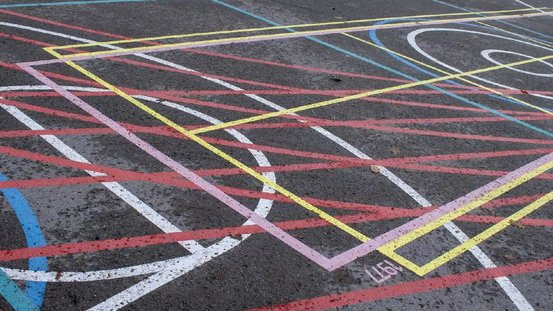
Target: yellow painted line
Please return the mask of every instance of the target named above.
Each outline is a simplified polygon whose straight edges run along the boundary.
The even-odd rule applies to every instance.
[[[299,205],[316,214],[323,219],[363,242],[370,240],[367,236],[340,221],[263,176],[257,172],[199,137],[192,131],[188,131],[164,116],[140,102],[111,84],[83,68],[71,61],[65,62],[76,70],[110,90],[139,108],[202,146],[265,184],[269,186]],[[412,83],[408,83],[409,86],[404,85],[378,90],[380,94],[398,89],[407,88],[454,78],[460,76],[490,71],[512,66],[520,65],[546,59],[553,58],[553,56],[547,56],[539,59],[532,59],[514,63],[495,66],[464,73]],[[389,243],[388,244],[378,248],[378,251],[410,270],[419,275],[424,275],[423,269],[395,252]],[[525,181],[538,175],[536,170],[518,178],[528,177],[528,179],[516,182],[508,187],[503,187],[505,192],[519,185]],[[365,93],[364,93],[337,99],[344,101],[366,97]],[[289,113],[296,109],[305,108],[301,110],[313,109],[306,106],[294,108],[279,113],[278,115]],[[49,49],[50,54],[62,59],[64,57],[58,53]],[[470,209],[459,215],[445,215],[455,218],[471,210],[469,206]],[[435,225],[443,219],[439,219],[433,223],[427,225]],[[333,100],[329,101],[325,101],[325,105],[332,104]],[[479,206],[492,199],[492,197],[485,202],[478,205]],[[499,192],[497,196],[502,195]],[[436,228],[442,225],[438,224]],[[465,205],[464,209],[468,209]]]
[[[208,150],[227,161],[256,179],[267,185],[309,211],[314,213],[321,218],[362,242],[370,241],[369,237],[314,206],[301,198],[272,181],[241,162],[192,133],[166,117],[157,112],[111,84],[71,61],[67,61],[66,64],[98,83],[110,90],[150,115],[182,134],[186,137],[199,144]],[[415,271],[418,267],[406,259],[392,251],[378,248],[378,251],[408,269]]]
[[[321,218],[345,232],[351,235],[362,242],[370,241],[369,237],[347,225],[309,203],[277,184],[266,178],[266,177],[192,133],[124,92],[111,84],[71,61],[68,61],[67,64],[73,68],[131,103],[160,121],[227,161],[263,183],[274,189],[294,202],[308,210],[316,214]],[[458,217],[529,180],[549,169],[553,166],[553,161],[528,173],[497,189],[488,195],[472,202],[463,207],[458,211],[448,214],[432,223],[422,227],[430,232],[444,223],[450,220]],[[415,273],[421,276],[425,274],[422,268],[395,252],[396,246],[391,244],[397,241],[402,242],[404,237],[380,247],[377,250],[394,261]],[[416,239],[413,234],[406,235],[412,240]],[[418,235],[421,232],[415,231]]]
[[[381,46],[375,44],[371,42],[349,34],[344,33],[342,34],[355,40],[388,52],[396,55],[400,57],[423,66],[447,75],[451,75],[451,73],[423,62],[410,57],[400,53]],[[519,99],[509,95],[503,93],[495,89],[490,88],[468,79],[461,77],[457,77],[456,79],[475,86],[482,89],[515,101],[524,105],[532,108],[541,112],[551,115],[553,115],[553,112],[547,110],[540,107]]]
[[[553,192],[549,192],[549,193],[508,217],[482,232],[474,237],[436,258],[430,262],[422,266],[418,271],[420,275],[424,275],[432,271],[455,258],[456,257],[471,249],[471,248],[488,239],[494,235],[510,226],[515,222],[520,220],[544,205],[553,200]]]
[[[472,12],[462,12],[435,14],[408,16],[396,17],[388,17],[343,21],[323,22],[319,23],[301,24],[277,26],[231,30],[184,34],[171,35],[121,40],[117,40],[93,43],[84,43],[53,47],[52,50],[63,49],[98,46],[108,44],[112,45],[157,40],[177,39],[182,38],[201,36],[228,34],[263,31],[284,29],[289,28],[299,28],[323,26],[336,25],[343,25],[368,22],[374,22],[391,19],[428,18],[435,17],[458,16],[508,13],[534,11],[548,9],[546,6],[541,8],[530,8],[492,11]]]
[[[483,73],[510,67],[518,66],[535,62],[542,60],[552,59],[553,55],[549,55],[544,57],[529,59],[512,63],[493,66],[475,70],[429,79],[421,81],[412,82],[395,86],[365,92],[315,103],[305,105],[283,110],[272,112],[266,114],[253,116],[246,118],[218,124],[201,128],[191,131],[191,133],[198,134],[218,130],[235,126],[267,119],[287,114],[295,113],[349,101],[382,94],[438,82],[446,80],[456,79],[461,77]]]
[[[321,218],[332,224],[361,241],[364,242],[370,240],[367,236],[335,218],[282,187],[231,156],[192,133],[166,117],[160,114],[146,105],[116,87],[73,62],[68,60],[67,64],[73,68],[126,100],[160,121],[182,134],[186,137],[199,144],[208,150],[227,161],[248,174],[277,191],[281,194],[310,211],[316,214]]]
[[[489,192],[485,195],[477,199],[466,204],[460,208],[439,218],[434,221],[416,229],[382,246],[382,248],[389,250],[395,250],[434,230],[442,225],[463,215],[481,206],[490,201],[515,188],[524,183],[549,170],[553,168],[553,161],[551,161],[542,165],[531,171]]]
[[[382,25],[362,26],[318,30],[298,32],[288,32],[273,34],[249,36],[237,37],[178,43],[150,46],[120,49],[115,51],[111,50],[83,53],[70,54],[64,55],[62,59],[67,59],[79,57],[88,57],[92,58],[96,56],[121,53],[143,53],[152,52],[164,48],[185,48],[188,46],[211,45],[246,42],[253,41],[261,41],[265,40],[293,38],[305,36],[313,36],[333,33],[363,31],[374,29],[388,29],[404,27],[423,26],[428,25],[454,23],[469,22],[473,22],[492,19],[497,20],[512,18],[524,18],[547,15],[553,12],[553,11],[543,12],[538,13],[518,14],[478,17],[439,20],[407,22],[401,23],[395,23]],[[44,50],[53,51],[54,47],[48,47]]]
[[[493,29],[523,38],[528,41],[530,41],[543,46],[545,47],[549,47],[549,48],[553,47],[553,45],[548,44],[544,42],[537,40],[534,39],[519,33],[509,31],[496,26],[491,25],[483,22],[475,22],[477,23],[487,27],[493,28]]]

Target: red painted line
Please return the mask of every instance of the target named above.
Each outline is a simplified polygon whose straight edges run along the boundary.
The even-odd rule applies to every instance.
[[[44,42],[31,39],[10,34],[0,32],[0,38],[5,38],[16,41],[27,43],[44,47],[48,47],[52,46],[51,44]]]
[[[365,160],[352,157],[331,155],[276,147],[256,144],[247,144],[226,140],[210,138],[204,138],[210,143],[237,148],[254,149],[261,151],[282,154],[333,161],[344,162],[368,163]],[[500,156],[541,154],[551,152],[552,149],[532,149],[530,150],[509,150],[496,152],[470,153],[451,155],[440,155],[420,157],[413,157],[411,161],[429,161],[456,160]],[[62,116],[88,122],[99,123],[91,117],[61,111],[9,100],[4,100],[0,99],[0,102],[18,107],[18,108],[30,110],[49,114]],[[129,124],[124,124],[134,132],[138,132],[149,133],[184,139],[181,135],[165,127],[148,127]],[[104,129],[98,129],[98,132],[103,133]],[[85,130],[89,134],[93,130]]]
[[[185,103],[234,111],[257,114],[267,113],[267,111],[262,110],[245,108],[241,107],[192,99],[185,99],[178,97],[165,95],[169,92],[151,91],[144,91],[122,88],[127,92],[134,95],[138,94],[156,96],[160,98],[177,102]],[[433,104],[399,100],[372,97],[361,99],[366,101],[387,103],[388,104],[404,105],[408,106],[459,111],[470,111],[474,112],[487,113],[486,111],[478,108]],[[97,87],[102,87],[92,81],[62,75],[44,71],[39,71],[51,78],[59,79]],[[45,96],[52,95],[59,96],[59,94],[51,92],[6,92],[1,94],[5,97],[16,96]],[[506,110],[500,110],[502,113],[514,115],[530,115],[543,116],[543,113]],[[106,96],[114,96],[114,94],[108,93],[98,93],[76,92],[83,96],[97,95]],[[12,69],[20,70],[22,69],[14,65],[0,62],[0,66]],[[309,118],[286,115],[283,118],[298,119],[307,119]]]
[[[256,225],[246,225],[246,226],[205,229],[182,232],[147,235],[95,241],[89,241],[60,244],[38,247],[24,248],[0,251],[0,261],[11,261],[45,256],[49,257],[80,253],[96,252],[100,251],[150,246],[172,243],[189,240],[200,240],[222,238],[228,236],[237,236],[243,234],[258,234],[266,232]],[[363,213],[335,217],[345,223],[358,223],[370,221],[378,221],[409,217],[417,217],[427,212],[428,208],[408,209],[395,208],[397,209],[385,208],[382,212],[369,214]],[[285,231],[304,229],[311,229],[329,226],[328,222],[318,218],[284,221],[273,223]],[[457,220],[484,223],[496,223],[504,219],[500,217],[465,215]],[[524,219],[521,224],[538,226],[553,227],[553,220],[541,219]]]
[[[41,23],[48,24],[52,25],[85,32],[114,38],[119,39],[128,39],[128,37],[117,35],[81,27],[53,21],[36,17],[29,15],[13,11],[2,9],[0,9],[0,13],[2,13],[27,19],[40,22]]]
[[[135,172],[92,164],[88,164],[22,150],[6,147],[0,147],[0,152],[14,156],[22,157],[27,159],[79,169],[101,172],[110,175],[95,178],[87,176],[88,177],[64,178],[39,180],[21,181],[15,181],[13,180],[0,183],[5,188],[24,188],[42,186],[59,186],[69,184],[76,184],[86,182],[96,182],[122,180],[139,180],[149,182],[156,182],[173,186],[181,187],[194,188],[191,183],[183,180],[172,179],[176,175],[170,172],[152,173],[153,172],[143,173]],[[534,150],[511,151],[497,152],[491,152],[478,155],[478,153],[468,154],[445,155],[404,158],[400,158],[376,161],[377,160],[362,160],[369,164],[389,164],[385,161],[393,161],[391,163],[413,161],[464,159],[474,158],[480,156],[507,156],[515,154],[526,154],[547,153],[548,149],[536,149]],[[264,198],[268,199],[281,200],[281,196],[270,195],[266,194],[262,197],[255,191],[239,189],[228,187],[220,186],[220,188],[232,195],[237,195],[255,198]],[[352,209],[359,208],[366,210],[375,206],[359,205],[351,205],[351,203],[337,202],[330,204],[326,201],[316,200],[309,203],[326,207],[339,208],[339,207]],[[205,176],[208,175],[219,174],[226,171],[220,169],[218,170],[200,170],[198,172]],[[513,203],[506,198],[504,204],[508,204]],[[524,202],[530,198],[523,198],[520,202]],[[271,172],[271,168],[264,167],[264,169]],[[336,165],[334,162],[329,165]],[[261,173],[262,168],[258,168]],[[281,167],[284,170],[286,166]],[[293,165],[291,168],[296,169]]]
[[[0,96],[7,98],[12,98],[31,97],[35,98],[36,97],[60,97],[59,93],[54,92],[50,91],[9,91],[5,92],[0,92]],[[103,97],[107,96],[114,97],[118,95],[108,92],[94,92],[76,91],[71,92],[77,96],[90,97],[96,96],[94,97]]]
[[[520,275],[553,269],[553,257],[546,259],[526,262],[494,268],[477,270],[444,276],[434,277],[427,279],[406,282],[398,284],[376,287],[342,293],[332,294],[324,296],[299,300],[283,304],[264,307],[251,310],[301,310],[305,311],[310,310],[323,310],[333,308],[338,308],[346,306],[392,298],[423,293],[440,289],[450,288],[494,279],[500,277]]]
[[[169,173],[138,173],[130,172],[124,176],[118,175],[114,175],[94,177],[89,176],[79,177],[48,178],[44,179],[20,180],[0,181],[0,188],[15,188],[22,189],[42,187],[64,186],[82,184],[86,184],[102,182],[115,182],[134,181],[159,182],[163,178],[176,178],[175,174]],[[251,167],[258,172],[294,172],[298,171],[303,172],[310,170],[339,169],[366,166],[371,165],[367,163],[353,163],[334,162],[330,163],[297,164],[267,167]],[[386,165],[390,167],[402,168],[410,170],[417,170],[425,172],[434,172],[455,174],[485,176],[503,176],[509,172],[504,171],[495,171],[479,172],[476,170],[469,172],[448,167],[430,166],[420,168],[416,165],[403,164],[402,163]],[[223,176],[245,174],[245,173],[237,169],[207,169],[194,171],[201,176]],[[553,174],[543,174],[535,178],[549,180],[553,179]],[[99,168],[98,171],[106,169]]]
[[[172,101],[190,103],[202,106],[208,106],[221,109],[233,111],[251,113],[255,114],[268,113],[263,110],[246,108],[238,106],[191,99],[187,99],[175,96],[175,91],[154,91],[126,90],[132,95],[148,95]],[[481,113],[489,113],[479,108],[445,105],[409,101],[371,97],[360,100],[373,102],[425,108],[459,111],[465,111]],[[46,91],[40,92],[34,92],[17,91],[13,92],[0,92],[3,97],[51,97],[49,96],[59,97],[59,93]],[[94,82],[65,76],[43,71],[40,72],[49,77],[64,80],[69,80],[73,82],[77,82],[92,86],[101,87]],[[497,110],[505,114],[514,115],[546,117],[540,112],[519,111],[507,110]],[[115,94],[107,92],[72,92],[76,95],[81,96],[116,96]],[[0,62],[0,66],[11,68],[6,64]],[[11,69],[21,69],[19,67]]]
[[[496,152],[445,155],[399,158],[394,158],[379,160],[369,160],[359,159],[355,161],[296,164],[266,167],[252,167],[259,172],[285,172],[328,169],[332,169],[349,168],[372,165],[380,165],[392,167],[419,170],[444,173],[465,174],[491,176],[502,176],[508,172],[463,168],[455,168],[439,166],[414,164],[407,162],[421,162],[450,160],[454,159],[491,157],[521,155],[542,154],[549,149],[535,149],[533,150],[520,150]],[[49,163],[100,172],[108,174],[116,174],[119,172],[126,172],[131,179],[136,173],[102,166],[96,166],[92,164],[85,164],[65,159],[47,156],[14,148],[0,147],[0,151],[13,156],[18,156]],[[226,175],[244,174],[244,172],[237,168],[198,170],[195,172],[201,176]],[[59,133],[63,131],[72,131],[81,132],[82,130],[74,130],[49,130],[51,133]],[[41,131],[24,130],[25,133],[34,134],[35,132],[44,133],[48,133],[47,130]],[[539,178],[551,179],[553,175],[549,174],[541,174]],[[98,130],[94,129],[89,129],[89,134]],[[108,133],[107,129],[97,129]],[[246,146],[253,147],[247,143]],[[0,132],[0,137],[2,137],[2,132]],[[16,131],[17,134],[22,131]]]
[[[231,77],[219,75],[205,73],[196,71],[195,72],[191,71],[183,70],[171,67],[127,59],[119,59],[118,57],[117,61],[127,63],[125,64],[134,65],[140,67],[159,70],[168,72],[172,72],[179,73],[192,76],[205,77],[223,80],[224,81],[232,82],[265,87],[278,89],[285,90],[293,90],[299,92],[306,90],[302,89],[284,85],[262,82]]]
[[[273,66],[320,73],[324,73],[333,75],[366,79],[377,80],[390,81],[402,83],[409,83],[413,81],[409,80],[369,75],[333,70],[325,69],[314,67],[305,66],[288,64],[251,58],[229,54],[225,54],[206,50],[191,49],[189,50],[185,50],[192,53],[213,56],[221,58],[225,58],[242,61]],[[453,89],[470,89],[474,90],[479,89],[473,86],[453,85],[445,83],[436,83],[433,85]]]
[[[75,120],[93,123],[98,124],[98,121],[92,117],[83,114],[73,113],[55,109],[48,108],[36,105],[29,104],[17,101],[5,99],[0,98],[0,103],[7,105],[13,106],[25,110],[43,113],[49,115]]]
[[[511,205],[515,205],[528,203],[533,202],[540,198],[544,194],[540,194],[536,195],[531,195],[514,197],[497,199],[487,203],[482,207],[486,208],[494,208]]]
[[[297,123],[285,123],[269,124],[263,123],[259,124],[255,123],[236,126],[237,129],[246,128],[254,128],[289,127],[301,127],[313,125],[338,126],[345,126],[368,129],[381,129],[381,127],[374,127],[374,124],[386,124],[390,123],[405,124],[432,123],[473,122],[484,122],[505,121],[501,118],[489,117],[457,118],[416,119],[382,120],[356,121],[342,121],[324,120],[313,118],[309,118],[294,116],[289,116],[290,118],[299,119],[306,119],[307,124]],[[522,139],[506,137],[460,134],[444,132],[426,131],[402,129],[391,127],[385,129],[402,133],[413,134],[426,133],[423,135],[470,139],[524,143],[543,144],[551,144],[551,141]],[[94,122],[93,118],[76,114],[64,112],[56,112],[56,110],[22,103],[5,99],[0,99],[0,102],[20,108],[46,113],[58,116],[63,116],[89,122]],[[522,117],[521,119],[533,120],[548,119],[550,118],[542,116],[530,117]],[[206,103],[196,100],[183,100],[185,101],[203,105]],[[210,102],[208,106],[213,106]],[[214,104],[218,106],[221,104]]]
[[[489,112],[483,109],[474,107],[468,107],[448,105],[415,102],[413,101],[390,99],[377,97],[373,97],[369,98],[360,99],[363,100],[377,102],[415,107],[446,110],[461,111],[474,112],[488,114]],[[542,115],[544,114],[541,112],[519,111],[513,110],[497,110],[505,114],[513,115]]]
[[[259,129],[282,128],[302,128],[314,126],[337,127],[349,127],[354,128],[363,127],[367,125],[390,124],[417,124],[464,123],[487,122],[503,122],[508,120],[498,117],[474,117],[472,118],[444,118],[422,119],[390,119],[359,121],[335,121],[331,120],[309,121],[298,123],[259,123],[245,124],[233,127],[235,129]],[[107,128],[97,129],[99,128],[83,128],[79,129],[56,129],[35,131],[31,130],[22,130],[0,131],[0,137],[5,138],[11,138],[49,134],[54,135],[79,135],[102,134],[112,134],[111,130]],[[521,117],[520,120],[540,120],[549,119],[552,117],[546,116],[534,116],[532,117]],[[61,116],[62,113],[46,108],[41,112],[52,112],[51,115]],[[158,127],[150,127],[151,133],[155,128],[162,129],[167,133],[171,132],[170,128],[165,126]],[[200,128],[205,125],[189,126],[188,129]],[[10,101],[0,99],[0,103],[8,104]],[[146,129],[137,129],[137,132],[144,132]],[[69,113],[63,113],[67,116],[76,116]],[[38,110],[33,108],[33,112]],[[16,106],[22,107],[21,104]],[[87,117],[86,121],[90,120]],[[80,116],[77,117],[82,120]]]
[[[495,216],[491,216],[469,215],[465,215],[456,219],[456,221],[461,221],[479,223],[483,223],[494,224],[500,222],[506,218]],[[541,227],[553,227],[553,219],[525,218],[517,222],[519,225]]]
[[[398,119],[359,120],[336,121],[334,120],[320,119],[317,121],[293,122],[264,122],[243,124],[232,127],[235,129],[267,129],[290,128],[305,128],[314,126],[335,127],[341,127],[358,128],[368,125],[423,124],[440,124],[463,123],[508,122],[510,121],[501,117],[475,117],[455,118],[420,118]],[[549,120],[553,120],[553,116],[543,114],[540,116],[526,116],[520,117],[517,119],[526,121]]]
[[[469,168],[462,168],[442,166],[432,165],[405,164],[391,164],[387,166],[393,167],[427,172],[432,172],[452,174],[470,175],[481,176],[491,176],[498,177],[503,176],[509,173],[508,171],[494,170],[475,169]],[[549,173],[543,173],[534,178],[541,179],[549,180],[553,179],[553,174]]]
[[[267,90],[263,89],[253,89],[251,90],[194,90],[172,91],[164,92],[171,95],[178,96],[232,96],[249,94],[264,95],[322,95],[339,97],[371,91],[375,89],[326,89],[322,90],[310,89],[271,89]],[[402,90],[398,90],[388,92],[384,94],[430,95],[443,95],[443,92],[434,90],[406,89]],[[495,94],[495,93],[485,90],[454,90],[449,92],[460,95],[484,95]],[[501,93],[509,95],[518,95],[523,94],[520,90],[502,89],[498,89]],[[553,95],[553,91],[540,91],[530,91],[535,94],[546,95]]]
[[[238,60],[260,63],[264,64],[308,71],[332,74],[337,75],[370,79],[375,79],[405,83],[410,81],[403,79],[399,79],[350,73],[340,71],[336,71],[312,67],[307,67],[259,60],[219,53],[200,50],[196,50],[184,49],[183,51],[219,57],[220,58],[228,58]],[[0,10],[0,13],[11,15],[43,23],[88,33],[119,39],[132,39],[134,38],[109,33],[63,23],[40,18],[7,10]],[[471,88],[473,87],[461,86],[454,86],[447,84],[443,84],[444,87],[453,88]],[[148,41],[141,42],[150,45],[158,45],[159,43]]]
[[[294,90],[301,93],[303,91],[309,92],[310,91],[277,84],[259,82],[255,81],[217,75],[199,72],[195,72],[183,70],[161,65],[152,64],[144,62],[115,57],[112,57],[108,60],[125,63],[131,65],[147,68],[170,72],[175,72],[187,75],[207,77],[226,81],[251,85],[265,87],[274,88],[284,90]],[[0,33],[2,36],[15,40],[40,46],[52,46],[51,44],[18,36],[12,36],[8,34]],[[74,52],[85,52],[80,50],[74,50]]]
[[[450,139],[479,140],[497,142],[502,142],[521,143],[528,144],[549,145],[553,144],[552,140],[533,139],[506,137],[486,135],[481,135],[463,134],[450,132],[446,132],[426,130],[421,130],[401,128],[392,127],[384,126],[363,126],[363,128],[370,129],[387,132],[399,133],[413,135],[425,136],[442,137]]]
[[[450,138],[472,140],[478,140],[502,142],[507,142],[531,144],[549,145],[553,144],[552,140],[531,139],[507,137],[484,135],[458,134],[460,133],[445,132],[425,130],[417,130],[391,127],[367,125],[364,125],[358,127],[361,128],[391,132],[407,134],[413,135],[430,136]],[[312,118],[287,115],[284,117],[304,120],[308,120]],[[179,99],[179,98],[167,96],[164,98],[171,98],[167,100]]]
[[[86,170],[96,171],[113,175],[98,177],[81,177],[18,181],[14,180],[2,182],[0,184],[3,188],[23,188],[49,186],[57,186],[83,183],[112,181],[137,180],[149,182],[155,182],[178,187],[184,187],[194,189],[198,189],[190,183],[184,180],[174,179],[175,174],[170,172],[152,173],[140,173],[91,164],[87,164],[21,150],[7,147],[0,147],[0,151],[14,156],[18,156],[33,160]],[[313,204],[326,207],[376,211],[385,207],[376,207],[373,205],[352,205],[352,203],[347,203],[338,201],[331,203],[328,201],[313,199],[307,199]],[[262,197],[255,191],[220,186],[221,189],[229,194],[256,198],[263,198],[283,201],[283,196],[264,194]],[[496,206],[502,206],[506,204],[526,202],[533,197],[515,199],[507,199]],[[219,174],[222,170],[203,170],[201,175]],[[391,215],[395,215],[392,208],[388,208],[387,212]],[[412,216],[419,215],[417,211]],[[287,198],[285,202],[290,202]],[[404,212],[401,216],[405,216]]]

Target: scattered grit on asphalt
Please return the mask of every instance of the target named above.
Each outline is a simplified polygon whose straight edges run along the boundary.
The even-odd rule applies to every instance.
[[[0,310],[553,310],[553,3],[548,0],[355,0],[351,1],[229,0],[0,0]]]

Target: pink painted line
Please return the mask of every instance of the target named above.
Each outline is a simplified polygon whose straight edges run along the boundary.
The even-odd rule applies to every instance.
[[[102,54],[65,57],[61,59],[51,60],[56,62],[76,61],[127,55],[142,53],[161,52],[175,50],[234,44],[246,43],[284,39],[296,38],[310,36],[319,36],[349,32],[359,32],[376,29],[390,29],[416,27],[424,26],[467,22],[493,20],[515,19],[535,17],[539,16],[550,15],[552,12],[541,12],[537,13],[531,13],[523,15],[519,14],[483,17],[472,17],[456,19],[442,20],[434,20],[422,22],[417,22],[410,24],[390,24],[370,25],[363,27],[358,27],[354,30],[344,31],[345,29],[332,29],[325,31],[321,31],[317,30],[293,33],[288,32],[280,34],[276,34],[272,37],[266,37],[262,36],[245,39],[247,37],[237,37],[230,41],[201,42],[195,43],[191,41],[189,45],[183,46],[151,46],[138,51],[120,50],[116,50],[110,53]],[[38,65],[51,64],[52,62],[47,63],[37,62],[23,63],[32,66]],[[103,42],[98,42],[99,46]]]
[[[329,259],[252,211],[210,183],[135,135],[118,123],[111,119],[33,68],[27,63],[18,63],[21,68],[51,88],[70,101],[150,155],[222,202],[298,252],[327,270],[332,271],[374,251],[381,246],[415,230],[437,219],[442,216],[459,208],[465,204],[478,198],[540,166],[553,160],[553,152],[530,163],[473,191],[468,194],[385,233],[371,240]]]
[[[163,153],[148,143],[132,133],[127,129],[115,121],[60,86],[36,70],[28,66],[21,64],[17,64],[24,70],[46,85],[50,87],[61,95],[122,136],[142,150],[196,185],[220,201],[280,240],[319,265],[328,270],[330,260],[264,218],[260,216],[237,201],[212,184]]]
[[[443,216],[460,208],[466,204],[484,196],[496,189],[521,176],[549,162],[553,161],[553,152],[523,166],[518,169],[507,174],[469,193],[464,196],[442,206],[402,225],[362,244],[331,258],[331,270],[336,269],[358,258],[366,255],[380,247],[429,223]]]

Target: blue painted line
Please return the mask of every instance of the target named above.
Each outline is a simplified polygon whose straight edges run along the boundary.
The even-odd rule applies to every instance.
[[[90,0],[86,1],[74,1],[52,2],[28,3],[4,4],[0,6],[0,8],[4,9],[9,8],[29,7],[46,6],[54,6],[77,5],[96,4],[109,3],[113,3],[136,2],[141,2],[158,1],[156,0]]]
[[[16,311],[31,310],[39,310],[39,308],[33,304],[14,282],[0,269],[0,293]]]
[[[21,192],[16,189],[2,189],[0,191],[6,198],[12,207],[15,214],[21,226],[25,236],[28,247],[34,247],[45,246],[46,242],[36,216]],[[26,294],[29,300],[36,306],[41,306],[43,301],[46,286],[46,282],[26,282]],[[30,258],[28,264],[30,270],[37,271],[47,271],[47,261],[46,257],[36,257],[34,258]],[[0,173],[0,181],[5,181],[9,179],[4,175]]]
[[[442,92],[444,94],[468,104],[485,110],[489,112],[532,130],[545,135],[549,137],[553,137],[553,133],[527,123],[516,118],[502,113],[494,109],[479,103],[470,100],[433,85],[426,85],[426,87]],[[347,50],[313,37],[307,36],[305,38],[354,58],[400,76],[407,79],[415,81],[419,81],[419,80],[402,72],[367,58],[359,55]],[[282,25],[266,18],[247,11],[220,0],[211,0],[214,3],[222,5],[230,9],[262,21],[274,26],[282,26]],[[285,28],[287,31],[296,32],[296,30],[289,28]]]
[[[553,39],[553,36],[551,36],[532,30],[512,23],[502,20],[498,20],[494,22],[497,22],[506,25],[531,33],[538,35],[545,38]],[[448,3],[443,1],[437,0],[433,0],[433,2],[434,2],[447,6],[461,10],[467,12],[475,13],[481,16],[483,16],[482,14],[478,14],[478,12],[474,11]],[[544,43],[553,44],[552,42],[533,37],[529,36],[526,36],[533,39]]]
[[[428,87],[438,90],[446,95],[462,101],[473,106],[483,109],[516,123],[543,134],[550,137],[553,137],[553,133],[520,120],[512,116],[503,113],[499,111],[450,92],[446,90],[429,84]],[[406,65],[432,77],[439,77],[440,75],[419,66],[397,55],[386,51],[391,57]],[[510,99],[494,94],[490,94],[486,96],[526,107],[526,105]],[[370,39],[376,44],[382,47],[387,48],[378,38],[375,30],[370,30],[369,33]],[[448,80],[447,82],[453,85],[461,85],[463,84]],[[384,24],[394,21],[392,20],[387,20],[376,23],[379,24]],[[408,76],[408,78],[414,81],[420,81],[413,77]]]
[[[408,66],[426,74],[434,78],[440,77],[440,75],[429,69],[425,69],[395,54],[389,52],[385,52],[390,56]],[[520,106],[527,107],[527,106],[517,101],[499,95],[493,94],[487,94],[486,96],[503,101],[512,103]],[[369,35],[372,41],[376,44],[382,47],[387,48],[378,38],[375,30],[370,30]],[[375,24],[385,24],[394,21],[408,21],[421,20],[429,20],[427,19],[394,19],[396,20],[389,19],[391,20],[381,21]],[[495,30],[490,27],[463,23],[462,25],[475,27],[478,28],[484,28],[487,30]],[[446,80],[447,83],[458,86],[462,86],[463,84],[450,80]],[[540,107],[541,108],[548,111],[552,111],[551,109]]]

